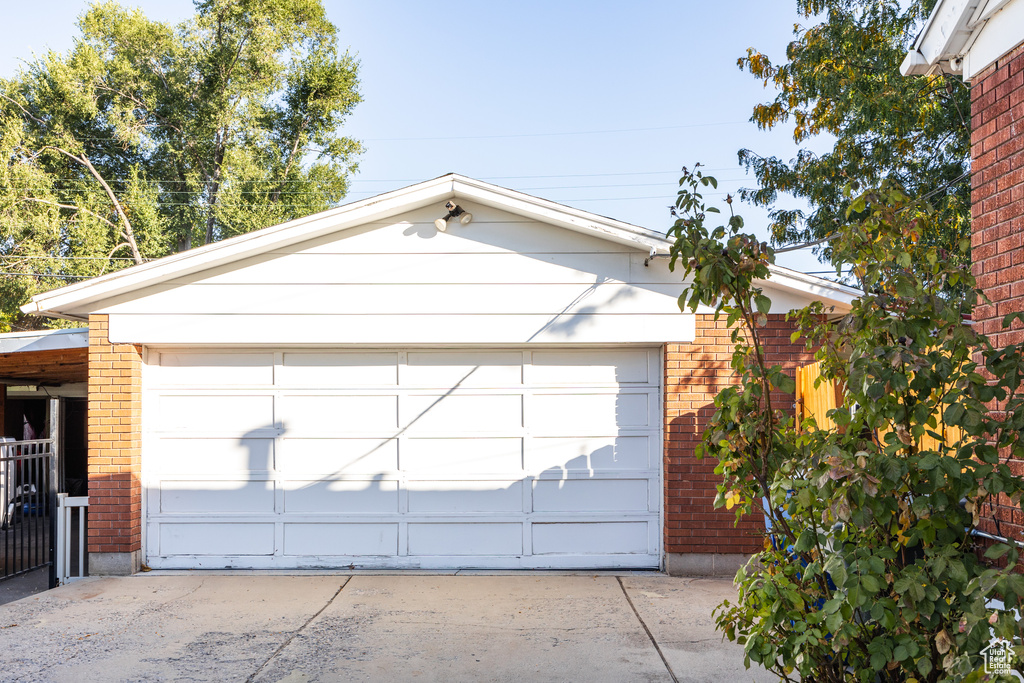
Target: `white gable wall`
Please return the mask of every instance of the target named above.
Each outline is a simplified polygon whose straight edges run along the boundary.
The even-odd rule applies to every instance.
[[[693,339],[693,317],[679,312],[677,298],[683,289],[679,275],[669,272],[664,255],[645,267],[645,251],[533,221],[495,209],[462,202],[475,218],[467,227],[453,222],[445,233],[433,227],[441,207],[426,208],[171,281],[110,300],[88,312],[110,314],[110,341],[150,344],[231,345],[352,345],[661,343]]]

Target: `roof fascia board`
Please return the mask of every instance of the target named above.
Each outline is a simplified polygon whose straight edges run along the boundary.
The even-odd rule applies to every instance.
[[[904,76],[943,73],[961,73],[963,69],[962,59],[964,51],[968,49],[978,29],[997,8],[993,9],[992,5],[1001,5],[1006,0],[939,0],[901,65],[901,72]]]
[[[772,265],[768,267],[771,274],[766,284],[785,288],[810,294],[828,302],[839,304],[847,307],[851,305],[853,301],[864,294],[860,290],[828,280],[779,266]]]
[[[82,306],[174,278],[181,277],[301,242],[417,208],[452,195],[451,178],[439,178],[325,212],[187,251],[152,262],[35,296],[21,308],[24,313],[67,316],[59,310],[70,306]]]
[[[455,195],[476,201],[484,205],[535,218],[544,222],[585,234],[598,236],[623,245],[666,253],[673,242],[665,236],[655,231],[568,207],[554,202],[461,176],[456,175],[453,182]]]

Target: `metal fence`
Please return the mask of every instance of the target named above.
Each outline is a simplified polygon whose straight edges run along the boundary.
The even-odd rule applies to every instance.
[[[0,557],[0,579],[23,573],[51,563],[51,585],[53,581],[52,565],[57,486],[57,458],[52,440],[32,440],[0,443]]]

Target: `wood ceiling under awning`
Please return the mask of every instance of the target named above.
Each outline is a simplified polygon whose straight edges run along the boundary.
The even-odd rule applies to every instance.
[[[65,349],[13,352],[0,354],[0,381],[46,386],[53,386],[70,383],[82,383],[88,380],[88,348]]]

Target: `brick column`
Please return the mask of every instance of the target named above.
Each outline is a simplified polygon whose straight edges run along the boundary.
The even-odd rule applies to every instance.
[[[142,524],[140,471],[141,437],[141,347],[128,344],[111,344],[108,339],[108,316],[91,315],[89,322],[88,443],[89,513],[88,552],[90,575],[125,575],[138,571],[141,561],[141,536]]]
[[[974,328],[987,335],[996,347],[1024,343],[1024,326],[1016,321],[1010,330],[1002,331],[1002,320],[1007,314],[1024,310],[1024,45],[1020,45],[972,79],[972,267],[979,286],[991,302],[979,301],[973,312]],[[1024,522],[1012,505],[999,505],[993,513],[1001,524],[983,524],[986,531],[999,533],[1013,539],[1024,538]],[[1017,475],[1024,475],[1024,463],[1012,460],[1009,465]]]
[[[711,459],[697,460],[695,450],[714,411],[714,399],[721,389],[737,381],[730,365],[733,347],[724,317],[716,322],[713,315],[697,315],[695,342],[668,344],[666,348],[665,375],[664,509],[665,513],[664,545],[666,556],[666,570],[673,575],[732,575],[749,556],[762,548],[764,533],[763,515],[754,513],[736,525],[733,511],[712,507],[721,477],[713,472],[718,461]],[[801,342],[794,344],[789,341],[794,326],[782,315],[772,314],[764,331],[766,357],[770,364],[780,364],[794,375],[796,367],[814,361]],[[772,404],[786,410],[793,409],[794,396],[775,393]]]

